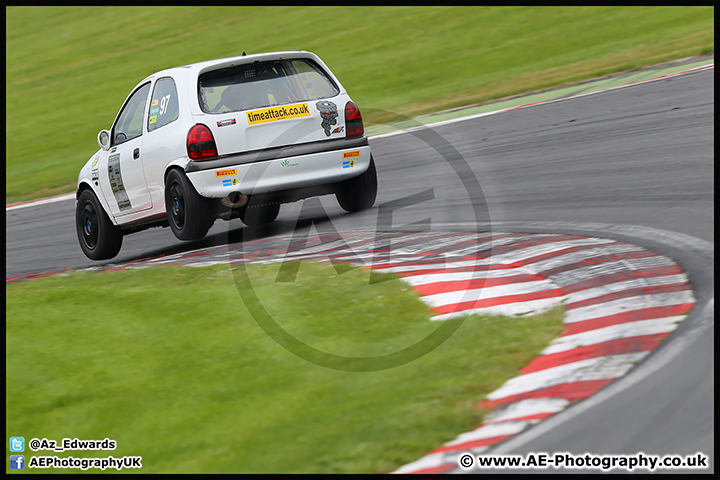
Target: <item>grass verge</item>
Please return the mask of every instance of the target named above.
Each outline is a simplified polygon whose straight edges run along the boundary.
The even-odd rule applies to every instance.
[[[141,79],[161,69],[211,59],[256,52],[299,49],[314,51],[328,64],[360,107],[370,113],[364,117],[367,125],[495,99],[561,85],[685,57],[714,52],[714,7],[219,7],[10,7],[6,9],[6,203],[73,191],[79,169],[98,148],[95,139],[100,129],[109,128],[124,99]]]
[[[229,267],[165,267],[100,273],[76,273],[7,285],[6,364],[6,436],[60,440],[66,438],[117,440],[114,452],[67,452],[49,455],[84,457],[142,455],[143,473],[293,472],[390,472],[478,425],[484,413],[473,406],[512,376],[561,332],[562,308],[532,317],[473,316],[466,319],[455,334],[435,350],[413,362],[391,369],[362,373],[333,370],[309,363],[286,351],[265,334],[246,310]],[[249,265],[248,272],[256,295],[285,329],[309,345],[343,355],[377,355],[414,343],[438,327],[414,290],[396,278],[370,285],[367,270],[353,269],[340,275],[328,264],[302,263],[295,282],[275,283],[279,265]]]

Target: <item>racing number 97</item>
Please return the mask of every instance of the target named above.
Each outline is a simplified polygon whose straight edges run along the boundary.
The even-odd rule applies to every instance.
[[[160,104],[159,115],[163,116],[165,112],[166,113],[168,105],[170,100],[171,94],[162,97],[160,101]]]

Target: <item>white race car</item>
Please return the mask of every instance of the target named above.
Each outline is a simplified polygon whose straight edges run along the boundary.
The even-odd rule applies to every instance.
[[[377,190],[376,170],[359,110],[330,69],[314,54],[303,50],[247,55],[192,64],[160,71],[142,80],[127,97],[110,130],[102,130],[97,137],[101,149],[89,159],[78,175],[76,227],[79,244],[87,257],[96,261],[116,257],[126,234],[157,226],[169,226],[179,240],[201,240],[218,217],[227,220],[238,217],[249,227],[274,221],[282,204],[317,195],[335,194],[341,207],[350,213],[371,207],[375,201]]]

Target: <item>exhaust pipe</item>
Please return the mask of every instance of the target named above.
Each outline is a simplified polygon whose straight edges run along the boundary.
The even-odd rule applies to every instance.
[[[238,192],[232,192],[226,197],[221,200],[223,205],[229,208],[239,208],[244,206],[247,204],[249,197]]]

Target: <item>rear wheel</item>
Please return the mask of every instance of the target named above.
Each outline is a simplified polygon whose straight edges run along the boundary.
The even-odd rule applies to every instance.
[[[122,245],[123,235],[119,228],[114,226],[92,190],[84,190],[78,198],[76,206],[76,231],[80,246],[84,254],[92,260],[104,260],[114,258],[119,252]]]
[[[178,239],[188,241],[203,239],[214,222],[210,200],[199,195],[185,174],[179,170],[173,169],[167,175],[165,189],[165,199],[168,222],[174,234]]]
[[[345,210],[349,212],[355,212],[370,208],[374,204],[377,194],[377,178],[375,164],[371,155],[369,168],[363,174],[340,183],[336,191],[336,197],[340,206]]]
[[[253,227],[268,224],[274,221],[277,217],[279,213],[280,203],[276,203],[260,205],[253,205],[253,198],[251,197],[247,205],[241,208],[239,215],[242,222],[248,226]]]

